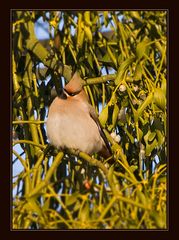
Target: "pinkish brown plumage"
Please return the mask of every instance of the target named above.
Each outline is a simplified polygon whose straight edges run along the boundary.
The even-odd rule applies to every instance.
[[[47,122],[47,132],[48,138],[51,144],[60,149],[69,148],[79,150],[91,155],[99,152],[102,156],[106,158],[110,156],[110,149],[106,138],[103,132],[94,108],[90,104],[87,96],[83,88],[82,80],[76,71],[71,80],[65,87],[61,95],[55,98],[50,107]]]

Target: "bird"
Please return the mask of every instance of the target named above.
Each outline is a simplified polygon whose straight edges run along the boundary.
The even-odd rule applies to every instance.
[[[47,136],[51,145],[52,145],[59,149],[72,149],[84,152],[90,155],[97,153],[104,158],[109,158],[112,154],[110,146],[108,141],[101,126],[96,112],[94,107],[90,104],[88,96],[85,91],[83,87],[83,81],[78,72],[76,71],[69,82],[61,90],[57,97],[54,99],[49,108],[47,120]]]

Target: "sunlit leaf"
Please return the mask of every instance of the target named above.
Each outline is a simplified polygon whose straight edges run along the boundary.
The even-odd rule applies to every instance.
[[[134,76],[133,79],[134,77],[134,81],[136,81],[141,80],[142,74],[142,69],[139,63],[136,65]]]
[[[87,222],[89,218],[89,214],[90,210],[89,212],[89,206],[88,202],[86,202],[80,213],[79,218],[81,222],[86,223],[87,223]]]
[[[74,204],[76,201],[77,203],[77,200],[79,195],[80,194],[76,193],[68,196],[66,196],[65,200],[66,206],[68,206]]]
[[[108,105],[106,105],[99,116],[99,120],[102,126],[104,127],[107,121],[108,117]]]
[[[153,141],[156,135],[156,132],[154,132],[150,133],[150,135],[148,137],[148,141],[151,142]]]
[[[131,57],[127,59],[120,65],[120,66],[118,70],[117,77],[115,80],[115,84],[117,85],[123,80],[123,76],[125,72],[135,59],[135,57]]]
[[[166,105],[166,98],[164,93],[161,88],[155,88],[154,95],[154,101],[157,106],[164,111],[165,111]]]
[[[149,41],[149,39],[145,38],[144,40],[137,45],[136,50],[136,54],[139,61],[144,55],[144,54],[148,55]]]

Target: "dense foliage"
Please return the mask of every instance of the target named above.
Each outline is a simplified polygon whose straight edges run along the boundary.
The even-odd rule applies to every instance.
[[[12,219],[14,229],[151,229],[167,227],[166,200],[166,179],[167,175],[166,160],[167,155],[166,128],[166,113],[167,35],[167,11],[18,11],[12,10],[12,41],[13,119],[13,160],[12,167],[17,174],[13,174]],[[45,123],[49,106],[55,94],[65,81],[69,81],[77,69],[84,80],[85,89],[90,99],[91,103],[99,114],[99,118],[112,149],[115,162],[112,166],[107,160],[101,159],[96,153],[93,158],[82,152],[77,156],[70,150],[61,153],[56,149],[50,148],[47,140]],[[37,30],[41,28],[46,31],[47,39],[40,38]]]

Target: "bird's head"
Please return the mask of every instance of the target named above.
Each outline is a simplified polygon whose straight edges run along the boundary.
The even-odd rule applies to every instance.
[[[69,82],[64,88],[63,90],[64,90],[62,95],[64,96],[65,93],[65,97],[67,97],[69,99],[73,99],[71,98],[84,101],[89,101],[88,97],[85,92],[83,88],[83,81],[78,72],[75,72],[72,78]]]
[[[75,72],[72,78],[69,82],[64,88],[64,91],[70,96],[74,96],[78,94],[82,91],[83,87],[83,81],[80,76],[78,72]]]

